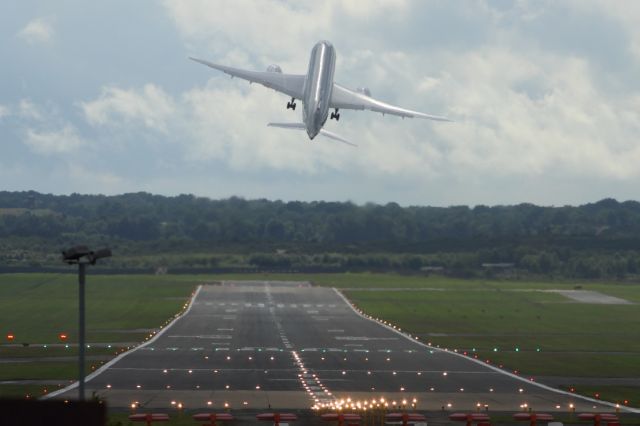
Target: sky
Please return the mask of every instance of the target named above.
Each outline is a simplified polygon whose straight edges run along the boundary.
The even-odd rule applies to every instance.
[[[166,195],[188,193],[211,198],[239,197],[306,201],[321,200],[444,206],[516,204],[576,205],[611,197],[619,200],[640,199],[640,2],[634,0],[464,1],[420,0],[341,0],[311,1],[289,0],[41,1],[1,2],[0,8],[0,190],[34,190],[53,194],[86,193],[116,194],[143,191]],[[407,119],[370,112],[341,110],[341,121],[329,120],[324,127],[360,145],[356,149],[318,136],[311,142],[304,132],[265,127],[268,122],[301,122],[301,109],[286,110],[287,96],[234,78],[188,60],[189,55],[232,66],[262,71],[276,63],[287,73],[306,74],[311,47],[319,40],[330,40],[337,51],[335,81],[350,88],[367,87],[375,98],[409,109],[452,118],[452,123]]]

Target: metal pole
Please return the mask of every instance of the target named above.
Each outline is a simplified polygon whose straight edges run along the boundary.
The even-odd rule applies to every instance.
[[[79,265],[79,362],[78,369],[79,377],[78,381],[79,385],[79,400],[84,402],[85,391],[84,393],[85,383],[85,375],[84,371],[85,365],[85,278],[86,264],[81,262]]]

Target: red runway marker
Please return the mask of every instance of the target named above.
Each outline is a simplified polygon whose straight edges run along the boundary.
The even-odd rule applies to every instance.
[[[537,421],[553,421],[554,419],[552,415],[543,413],[528,413],[517,413],[513,415],[514,420],[521,421],[529,421],[531,426],[536,426]]]
[[[145,421],[148,426],[152,425],[153,421],[160,422],[169,421],[169,416],[165,413],[142,413],[138,414],[133,414],[129,416],[129,420],[136,422],[140,422]]]
[[[210,422],[208,425],[215,426],[217,421],[223,422],[226,421],[231,421],[235,419],[231,414],[227,413],[201,413],[193,415],[193,419],[197,421],[203,421]]]

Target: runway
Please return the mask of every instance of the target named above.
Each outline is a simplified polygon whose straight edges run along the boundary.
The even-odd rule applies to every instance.
[[[576,411],[612,411],[611,406],[553,392],[494,370],[462,356],[424,346],[356,313],[341,295],[332,289],[316,287],[304,282],[228,281],[201,286],[188,312],[149,344],[130,353],[106,368],[86,384],[87,394],[95,393],[106,400],[111,407],[128,407],[133,403],[152,408],[170,408],[182,403],[185,408],[308,408],[349,398],[353,401],[383,398],[389,406],[415,403],[421,410],[476,410],[478,406],[483,410],[518,411],[525,404],[535,410],[567,413],[571,403]],[[55,397],[75,398],[77,390],[71,389]]]

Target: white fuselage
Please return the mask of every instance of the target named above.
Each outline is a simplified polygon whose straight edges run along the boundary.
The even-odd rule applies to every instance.
[[[318,134],[328,118],[328,114],[334,81],[334,76],[336,56],[334,47],[327,41],[320,41],[312,49],[304,87],[304,98],[300,100],[303,102],[303,120],[308,136],[312,139]]]

